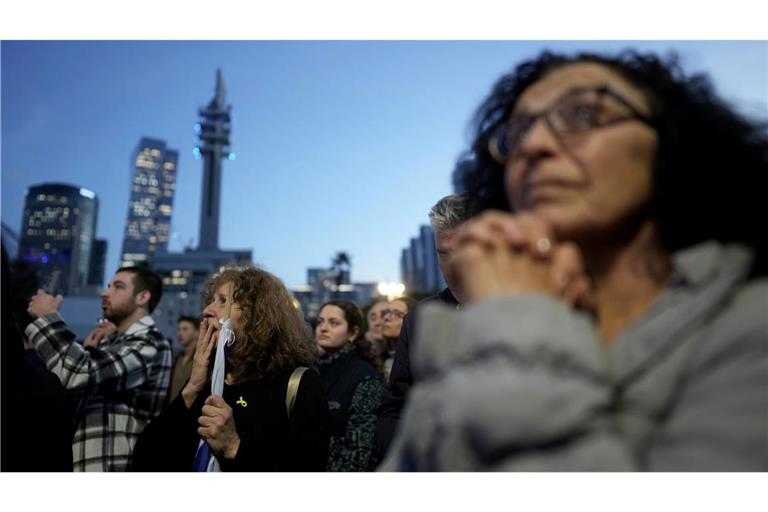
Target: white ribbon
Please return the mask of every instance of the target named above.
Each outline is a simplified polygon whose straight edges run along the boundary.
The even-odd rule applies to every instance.
[[[222,321],[219,333],[211,379],[211,395],[223,395],[225,371],[225,353],[224,351],[225,345],[231,345],[233,334],[231,325],[231,321],[228,319]],[[221,470],[218,461],[213,454],[209,460],[207,472],[220,472]],[[197,449],[199,449],[205,442],[202,438]]]

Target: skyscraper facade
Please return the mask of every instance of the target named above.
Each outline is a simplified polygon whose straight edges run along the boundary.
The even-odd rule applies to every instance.
[[[91,262],[98,210],[98,199],[92,191],[67,184],[53,183],[47,183],[29,187],[26,195],[19,246],[19,258],[34,266],[41,286],[45,286],[55,276],[56,286],[52,291],[66,295],[75,295],[85,292],[92,271]]]
[[[132,159],[133,173],[127,219],[121,255],[121,264],[127,266],[146,264],[151,265],[156,254],[166,252],[168,243],[175,190],[178,159],[178,151],[167,148],[165,141],[144,137],[140,141]]]
[[[401,266],[401,278],[408,291],[419,294],[434,293],[445,287],[445,281],[439,269],[433,230],[427,225],[421,225],[418,236],[411,238],[407,247],[402,250],[400,262]]]
[[[92,248],[89,275],[87,284],[93,286],[98,291],[102,286],[103,288],[108,244],[107,240],[101,239],[94,239]]]

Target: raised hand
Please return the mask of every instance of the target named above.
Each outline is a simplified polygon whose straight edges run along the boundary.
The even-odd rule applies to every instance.
[[[116,325],[108,320],[104,320],[98,324],[96,328],[88,334],[83,343],[83,347],[91,347],[95,348],[98,347],[100,341],[117,330]]]
[[[477,302],[493,296],[532,293],[548,293],[564,300],[573,306],[589,307],[591,300],[589,281],[585,273],[581,253],[576,245],[568,242],[558,243],[552,230],[546,222],[529,213],[511,214],[499,211],[489,211],[466,223],[459,235],[459,244],[453,264],[461,281],[469,302]]]
[[[191,407],[200,392],[204,389],[210,378],[212,354],[216,346],[218,337],[219,323],[216,318],[207,317],[202,320],[193,360],[192,367],[189,380],[182,390],[181,394],[187,407]]]
[[[28,306],[27,312],[35,318],[41,317],[58,312],[59,309],[63,301],[63,297],[61,295],[53,296],[41,289],[38,289],[37,293],[31,299]]]

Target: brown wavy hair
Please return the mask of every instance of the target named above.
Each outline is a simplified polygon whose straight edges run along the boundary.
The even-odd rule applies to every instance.
[[[385,374],[381,360],[374,354],[372,343],[364,337],[365,329],[365,318],[361,309],[356,303],[348,300],[331,300],[323,304],[318,311],[322,311],[325,306],[330,305],[338,307],[343,311],[345,319],[348,324],[348,333],[352,333],[357,327],[357,335],[353,342],[353,347],[358,356],[373,366],[383,378]]]
[[[227,350],[227,366],[235,382],[241,382],[289,370],[299,366],[313,367],[315,357],[312,344],[300,310],[295,306],[294,299],[279,278],[259,268],[249,265],[225,267],[221,272],[211,277],[206,287],[205,304],[209,303],[217,288],[226,283],[234,283],[233,301],[239,305],[241,310],[241,323],[235,330],[236,341]]]

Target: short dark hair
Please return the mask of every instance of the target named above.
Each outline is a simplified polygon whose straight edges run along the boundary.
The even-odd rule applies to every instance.
[[[762,218],[762,196],[768,188],[768,136],[765,122],[747,119],[718,97],[707,75],[685,75],[674,52],[664,58],[627,51],[611,56],[584,53],[568,56],[544,51],[536,58],[520,63],[512,72],[501,77],[475,113],[472,148],[465,156],[473,163],[456,169],[460,176],[453,176],[469,197],[471,216],[488,209],[512,210],[505,193],[503,165],[494,160],[488,150],[488,141],[508,118],[521,94],[530,86],[555,69],[581,62],[600,63],[642,90],[650,106],[651,122],[658,134],[658,146],[653,173],[653,189],[649,214],[658,226],[663,246],[669,253],[710,239],[722,242],[741,242],[753,248],[757,258],[754,270],[765,267],[766,234],[764,229],[754,226],[755,220]]]
[[[147,306],[149,313],[152,313],[162,298],[162,280],[157,274],[150,270],[143,267],[131,266],[119,268],[116,273],[125,272],[133,275],[134,295],[147,290],[150,294],[150,298]]]
[[[199,331],[201,322],[199,317],[187,315],[182,315],[178,317],[177,323],[186,322],[191,323],[194,327],[197,331],[198,329]]]

